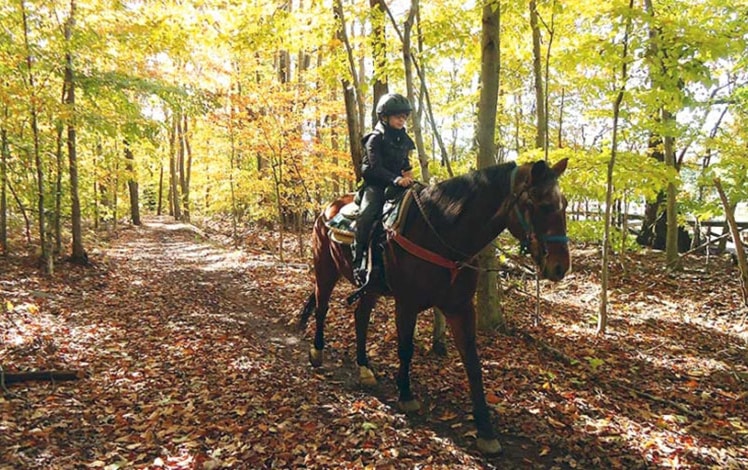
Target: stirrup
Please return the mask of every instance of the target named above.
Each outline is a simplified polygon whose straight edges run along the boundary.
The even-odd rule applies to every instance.
[[[353,276],[354,284],[358,287],[362,287],[368,284],[368,273],[366,269],[362,268],[357,268],[359,269],[354,269]]]
[[[357,290],[355,291],[346,298],[346,302],[349,306],[353,304],[368,291],[372,289],[377,290],[382,290],[384,282],[383,277],[383,272],[378,267],[374,267],[365,273],[366,277],[362,285],[358,286]],[[356,273],[354,271],[354,280],[358,282]]]

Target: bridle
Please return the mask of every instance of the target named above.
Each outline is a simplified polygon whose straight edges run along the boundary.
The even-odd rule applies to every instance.
[[[566,234],[558,235],[546,235],[542,234],[538,236],[532,224],[528,220],[532,220],[531,216],[527,217],[528,207],[521,211],[519,201],[523,193],[528,192],[528,197],[532,202],[531,207],[534,212],[535,208],[535,202],[529,192],[525,183],[522,190],[519,194],[514,195],[514,200],[512,203],[515,213],[522,228],[525,233],[525,239],[520,241],[520,254],[527,254],[531,252],[531,246],[533,239],[540,240],[544,255],[546,251],[545,247],[547,243],[559,243],[568,244],[568,238]],[[511,188],[514,188],[514,182],[518,168],[517,166],[512,170],[511,179]]]
[[[505,202],[493,218],[504,216],[513,208],[525,233],[525,239],[520,242],[520,254],[526,254],[530,252],[531,243],[534,239],[542,242],[542,248],[544,253],[546,252],[545,243],[568,243],[568,238],[565,234],[561,235],[537,235],[533,226],[528,220],[532,221],[532,217],[527,217],[528,208],[521,210],[519,202],[524,194],[529,192],[530,187],[525,183],[515,192],[515,181],[519,166],[515,166],[512,170],[510,177],[510,195],[511,201]],[[479,269],[469,263],[478,253],[469,254],[453,246],[442,237],[430,221],[423,206],[419,191],[413,189],[413,198],[424,221],[440,243],[450,251],[461,256],[464,260],[458,261],[448,260],[458,266]],[[532,202],[531,206],[534,210],[535,202],[530,195],[529,198]]]

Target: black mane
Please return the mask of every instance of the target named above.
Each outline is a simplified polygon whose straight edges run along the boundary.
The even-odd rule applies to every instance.
[[[465,208],[472,204],[477,197],[485,197],[490,196],[500,201],[509,193],[511,184],[510,178],[512,170],[517,166],[515,162],[511,162],[485,168],[480,170],[474,170],[466,174],[451,178],[424,189],[421,193],[424,209],[436,226],[441,224],[450,225],[457,223],[461,215],[465,212]]]

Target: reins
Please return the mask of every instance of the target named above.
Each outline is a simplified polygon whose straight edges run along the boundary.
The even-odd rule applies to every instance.
[[[420,197],[420,191],[413,190],[412,194],[421,215],[431,231],[442,245],[449,250],[466,259],[462,261],[455,261],[419,246],[403,236],[393,231],[389,231],[390,238],[407,251],[418,257],[450,270],[451,283],[455,280],[459,269],[466,268],[481,272],[496,272],[500,269],[485,268],[471,264],[477,253],[471,255],[451,245],[441,236],[428,217]],[[515,177],[518,169],[516,165],[512,170],[510,178],[510,202],[504,201],[501,208],[496,212],[492,218],[503,217],[514,207],[522,194],[526,192],[528,188],[526,182],[522,187],[520,192],[513,192]],[[527,223],[520,213],[520,220],[524,228]],[[529,234],[533,233],[532,228],[524,230],[528,235],[529,243]],[[490,245],[493,241],[486,245]]]

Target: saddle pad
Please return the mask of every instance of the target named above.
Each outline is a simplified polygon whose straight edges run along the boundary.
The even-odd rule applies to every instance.
[[[348,218],[340,212],[331,219],[325,222],[325,223],[329,230],[331,239],[338,243],[346,245],[350,245],[353,243],[355,235],[355,221]]]
[[[355,236],[355,220],[351,218],[351,215],[356,215],[358,211],[358,206],[354,203],[350,203],[345,206],[332,218],[324,222],[330,231],[331,238],[335,241],[342,244],[348,245],[352,244]],[[412,189],[408,189],[400,201],[394,204],[387,202],[384,207],[385,216],[383,219],[383,223],[386,228],[399,232],[405,227],[400,226],[404,223],[404,213],[406,215],[412,199]]]

